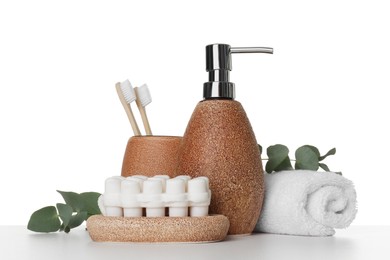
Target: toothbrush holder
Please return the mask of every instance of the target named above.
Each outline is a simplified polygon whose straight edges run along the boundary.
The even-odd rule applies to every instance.
[[[143,175],[150,177],[160,174],[168,175],[175,178],[177,170],[179,151],[182,141],[182,137],[176,136],[133,136],[128,141],[123,161],[121,175],[125,177],[136,175]]]

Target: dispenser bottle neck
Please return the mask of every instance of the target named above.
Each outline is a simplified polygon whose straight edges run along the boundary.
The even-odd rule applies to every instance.
[[[233,48],[229,45],[225,44],[213,44],[206,46],[206,71],[209,73],[208,82],[204,83],[204,88],[203,95],[204,99],[222,98],[227,99],[235,99],[235,87],[234,83],[230,82],[230,76],[229,74],[232,69],[231,53],[273,53],[273,48],[255,47],[243,47]]]

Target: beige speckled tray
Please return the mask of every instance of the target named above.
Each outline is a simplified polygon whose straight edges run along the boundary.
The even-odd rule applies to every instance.
[[[187,242],[191,243],[202,242],[214,242],[223,240],[227,235],[229,227],[229,222],[228,218],[222,215],[214,215],[203,217],[139,217],[135,218],[115,217],[105,217],[101,215],[93,215],[87,221],[87,228],[92,240],[99,242],[144,242],[148,243],[161,242]]]

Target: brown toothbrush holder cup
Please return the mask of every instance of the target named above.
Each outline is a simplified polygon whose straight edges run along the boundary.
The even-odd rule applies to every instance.
[[[129,139],[124,156],[121,175],[125,177],[135,175],[142,175],[150,177],[162,174],[168,175],[171,177],[175,177],[178,164],[179,149],[182,141],[182,137],[176,136],[134,136]]]

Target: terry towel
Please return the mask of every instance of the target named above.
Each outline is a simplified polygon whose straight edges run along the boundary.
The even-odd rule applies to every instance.
[[[291,171],[284,171],[265,175],[265,195],[263,207],[260,217],[254,231],[259,232],[296,235],[319,236],[328,236],[336,234],[334,228],[345,228],[349,226],[354,219],[357,212],[356,197],[356,192],[351,181],[337,174],[330,172],[318,172],[306,170],[295,170]]]

